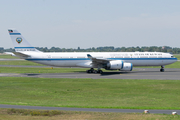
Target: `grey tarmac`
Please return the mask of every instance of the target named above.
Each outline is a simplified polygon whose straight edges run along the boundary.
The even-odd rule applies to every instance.
[[[172,68],[167,68],[166,67],[165,72],[161,72],[160,73],[159,68],[135,68],[134,71],[127,71],[129,72],[121,71],[105,72],[101,74],[95,74],[93,73],[89,74],[85,72],[67,73],[39,73],[35,74],[31,73],[22,74],[10,73],[0,73],[0,77],[6,76],[13,77],[30,77],[47,78],[83,78],[100,79],[147,79],[164,80],[180,80],[180,69]]]
[[[128,109],[106,109],[90,108],[74,108],[58,107],[49,107],[33,106],[29,106],[13,105],[6,105],[0,104],[0,108],[7,108],[22,109],[31,109],[46,110],[58,110],[73,111],[82,111],[97,112],[111,112],[118,113],[116,112],[127,113],[143,113],[144,111],[144,110]],[[180,110],[149,110],[149,113],[162,114],[172,114],[172,112],[177,112],[177,114],[180,113]]]

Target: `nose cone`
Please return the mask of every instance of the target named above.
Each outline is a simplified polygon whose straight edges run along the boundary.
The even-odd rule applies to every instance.
[[[179,60],[176,58],[174,58],[173,61],[173,63]]]
[[[178,59],[174,57],[172,58],[171,58],[167,61],[169,61],[168,64],[170,64],[175,63]]]

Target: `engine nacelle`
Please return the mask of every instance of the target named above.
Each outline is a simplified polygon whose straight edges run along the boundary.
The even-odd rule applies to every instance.
[[[107,63],[107,65],[105,69],[109,70],[113,70],[122,69],[123,67],[123,61],[119,60],[114,60],[116,61],[109,61],[109,63]]]
[[[119,70],[126,71],[132,71],[133,67],[132,63],[124,63],[123,68]]]

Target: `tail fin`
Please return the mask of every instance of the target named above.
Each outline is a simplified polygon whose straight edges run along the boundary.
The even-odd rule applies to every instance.
[[[23,52],[27,51],[34,52],[40,52],[40,51],[36,49],[36,48],[29,44],[28,40],[27,42],[26,39],[20,34],[22,33],[20,33],[15,29],[8,29],[9,34],[11,37],[14,47],[15,51],[18,52]]]

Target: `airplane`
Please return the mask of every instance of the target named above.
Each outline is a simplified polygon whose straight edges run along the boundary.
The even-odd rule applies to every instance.
[[[8,29],[8,31],[13,43],[15,51],[13,54],[22,59],[50,66],[63,67],[74,67],[91,68],[85,72],[90,73],[102,73],[104,72],[100,69],[112,70],[127,71],[132,71],[134,65],[135,66],[161,66],[160,72],[164,72],[164,69],[165,65],[171,64],[177,61],[177,57],[176,59],[172,54],[168,53],[158,52],[110,52],[43,52],[38,50],[29,43],[16,29]],[[97,70],[94,69],[97,68]]]

